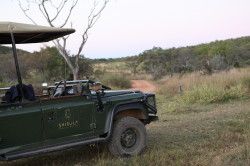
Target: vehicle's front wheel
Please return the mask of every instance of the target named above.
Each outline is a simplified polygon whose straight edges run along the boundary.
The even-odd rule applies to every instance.
[[[145,149],[147,140],[146,131],[144,124],[139,120],[135,118],[131,117],[124,117],[122,118],[117,120],[114,124],[113,132],[110,140],[108,146],[110,152],[114,155],[119,157],[130,156],[138,155],[139,154]]]

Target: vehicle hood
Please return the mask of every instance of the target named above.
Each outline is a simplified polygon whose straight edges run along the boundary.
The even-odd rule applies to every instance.
[[[143,93],[137,90],[108,90],[103,92],[105,92],[105,96],[104,94],[105,97],[115,96],[128,94],[137,93]]]

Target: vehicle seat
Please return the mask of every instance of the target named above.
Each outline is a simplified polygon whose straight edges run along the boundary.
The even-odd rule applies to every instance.
[[[15,86],[11,86],[9,90],[5,93],[5,95],[2,99],[3,102],[10,103],[14,103],[21,100],[21,97],[20,86],[19,84]],[[22,88],[23,90],[24,99],[29,100],[27,101],[32,101],[36,100],[36,99],[33,87],[31,84],[27,85],[23,84]]]
[[[24,99],[29,100],[27,101],[32,101],[36,100],[34,89],[32,85],[30,84],[27,85],[23,84],[23,91]],[[19,85],[17,85],[18,91],[19,89]],[[19,92],[20,94],[21,97],[21,92]]]
[[[53,97],[58,97],[63,95],[63,90],[60,86],[60,88],[57,88],[55,93],[54,93]]]

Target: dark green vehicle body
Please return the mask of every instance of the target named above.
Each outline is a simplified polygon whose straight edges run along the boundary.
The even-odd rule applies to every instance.
[[[81,86],[82,90],[87,89],[86,93],[81,92],[73,94],[54,96],[56,95],[48,95],[36,96],[36,100],[25,100],[22,79],[19,67],[16,48],[16,44],[47,42],[55,39],[75,32],[75,30],[24,24],[7,22],[0,22],[0,44],[12,44],[13,55],[17,74],[18,85],[16,86],[18,93],[18,100],[13,102],[2,101],[0,105],[0,160],[9,160],[64,149],[87,144],[109,140],[111,135],[114,121],[118,118],[127,117],[132,117],[145,125],[157,119],[156,113],[155,94],[146,94],[139,91],[127,90],[116,91],[108,90],[110,88],[104,88],[100,91],[96,90],[92,90],[85,86]],[[93,84],[95,82],[88,80],[82,82]],[[64,81],[64,88],[66,88],[67,81]]]
[[[97,94],[94,92],[88,94],[76,96],[65,96],[57,98],[43,99],[39,99],[33,102],[0,105],[0,158],[6,160],[19,158],[41,153],[63,149],[85,144],[108,140],[111,133],[113,121],[118,115],[124,114],[138,118],[146,124],[156,119],[155,96],[152,94],[145,94],[139,91],[125,90],[127,91],[104,91],[101,100],[104,108],[101,112],[97,110],[98,105]]]

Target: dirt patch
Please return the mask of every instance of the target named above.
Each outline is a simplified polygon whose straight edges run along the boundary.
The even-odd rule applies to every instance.
[[[132,89],[139,90],[145,92],[154,92],[156,91],[156,87],[152,82],[145,80],[131,80],[131,83]]]

